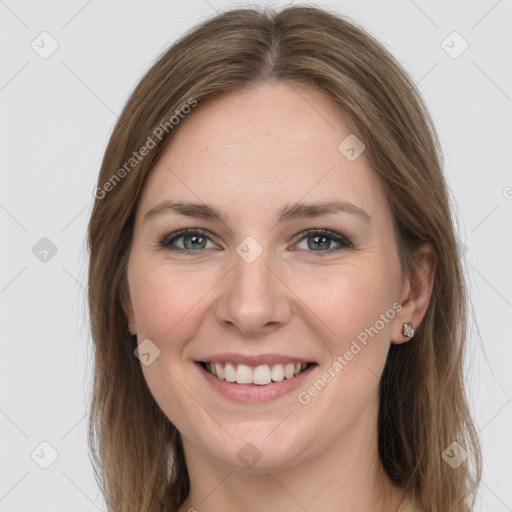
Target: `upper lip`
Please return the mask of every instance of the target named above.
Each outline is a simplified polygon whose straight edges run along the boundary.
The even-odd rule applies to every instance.
[[[200,362],[228,362],[238,364],[245,364],[251,366],[279,364],[294,363],[313,363],[312,359],[308,359],[280,354],[267,354],[251,355],[236,353],[222,353],[208,356],[197,361]]]

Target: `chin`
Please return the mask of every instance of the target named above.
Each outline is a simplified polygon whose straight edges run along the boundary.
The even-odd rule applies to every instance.
[[[221,439],[215,440],[211,438],[203,442],[206,450],[220,462],[240,472],[253,473],[259,473],[283,470],[296,465],[302,459],[307,457],[306,452],[312,448],[313,435],[310,439],[307,435],[296,436],[282,425],[277,427],[275,423],[270,427],[266,421],[263,427],[257,428],[253,423],[249,428],[246,423],[243,428],[239,428],[239,433],[233,433],[231,428],[225,428],[231,433],[232,437],[223,430],[219,434]]]

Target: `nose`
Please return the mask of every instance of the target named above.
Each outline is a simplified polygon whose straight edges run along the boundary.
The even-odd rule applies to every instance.
[[[286,286],[284,277],[279,274],[278,265],[272,259],[271,250],[266,250],[253,261],[249,262],[235,252],[233,259],[233,268],[225,277],[220,284],[221,288],[217,303],[216,314],[217,321],[232,329],[236,329],[243,335],[264,335],[286,324],[291,316],[291,290]]]

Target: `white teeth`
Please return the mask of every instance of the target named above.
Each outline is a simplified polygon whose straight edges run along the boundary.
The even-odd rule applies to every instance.
[[[230,363],[225,363],[224,370],[224,379],[229,382],[235,382],[236,378],[236,370],[234,366]]]
[[[276,382],[282,381],[284,378],[284,368],[282,364],[277,364],[272,366],[271,379]]]
[[[294,363],[267,365],[261,365],[254,367],[244,364],[240,364],[236,365],[228,362],[224,363],[216,362],[214,363],[206,363],[207,370],[219,379],[240,384],[249,384],[266,385],[272,382],[278,382],[284,379],[290,379],[302,372],[307,367],[307,363]]]
[[[293,378],[295,369],[295,367],[294,363],[288,363],[284,368],[284,374],[285,378],[290,379],[288,378]]]
[[[220,379],[224,379],[224,370],[221,365],[220,363],[214,363],[215,372],[214,375],[215,375]]]
[[[263,385],[269,384],[271,381],[271,368],[267,365],[260,365],[255,368],[252,373],[252,381],[254,384]]]
[[[238,384],[248,384],[252,383],[252,376],[253,378],[252,372],[253,374],[251,367],[248,366],[243,364],[238,364],[238,366],[236,372],[236,379],[235,379]]]

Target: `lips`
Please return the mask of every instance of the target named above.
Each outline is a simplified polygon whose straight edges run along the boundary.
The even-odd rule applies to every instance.
[[[213,388],[216,392],[232,401],[245,404],[258,403],[272,401],[290,394],[300,386],[304,385],[306,379],[310,379],[310,375],[314,374],[319,364],[313,363],[309,364],[297,375],[290,378],[284,378],[280,381],[272,381],[267,384],[245,383],[229,382],[214,375],[207,370],[205,362],[196,362],[196,366],[199,370],[199,374],[211,388]]]

